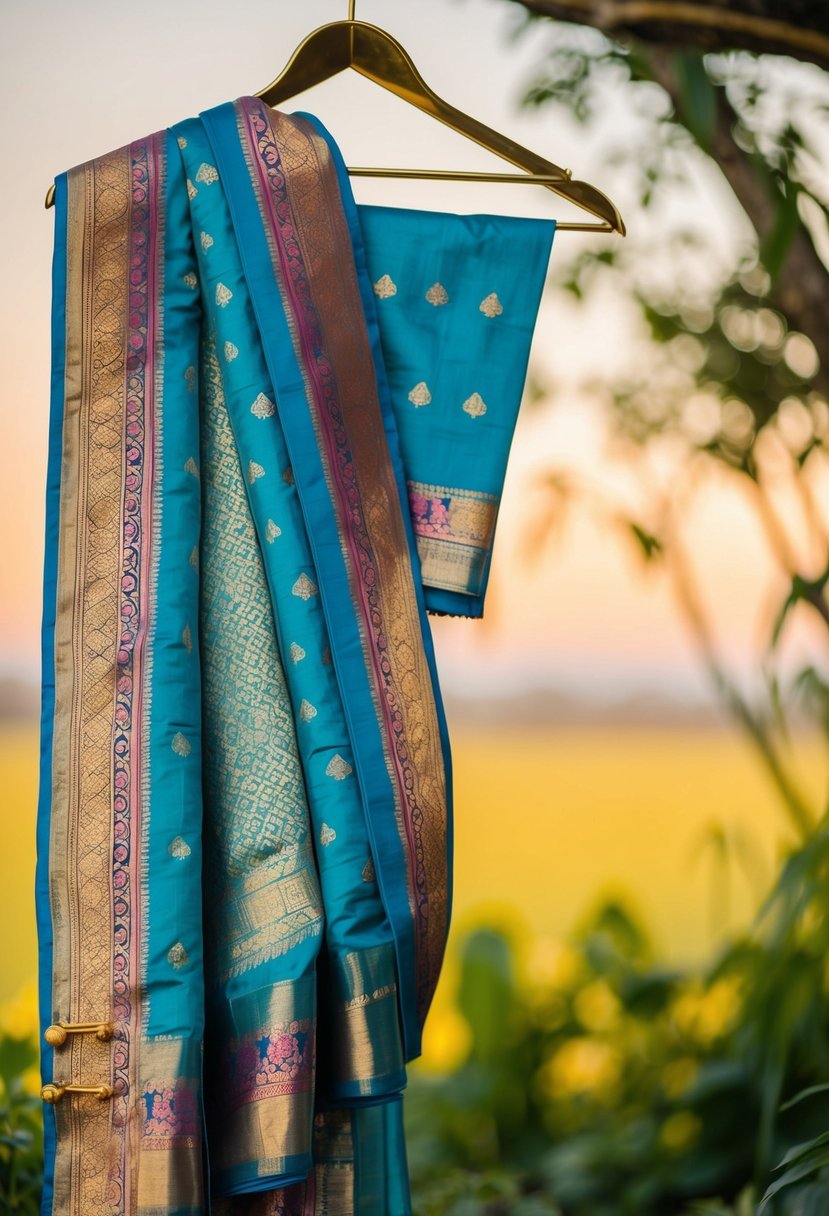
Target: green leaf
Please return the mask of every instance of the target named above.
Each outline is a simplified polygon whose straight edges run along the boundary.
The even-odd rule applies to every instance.
[[[503,935],[491,930],[479,930],[470,936],[462,950],[461,979],[458,999],[459,1007],[472,1032],[472,1058],[482,1063],[495,1065],[503,1056],[503,1039],[505,1025],[509,1020],[514,994],[511,956],[509,946]]]
[[[675,52],[674,60],[679,90],[680,112],[678,116],[703,150],[711,155],[717,112],[717,101],[715,87],[706,72],[702,53],[693,51]]]
[[[778,1164],[772,1167],[774,1172],[806,1156],[823,1145],[829,1143],[829,1132],[825,1132],[813,1139],[791,1147]]]
[[[809,1087],[801,1091],[778,1108],[782,1112],[790,1109],[804,1100],[820,1093],[829,1093],[829,1082]]]
[[[775,207],[775,217],[772,226],[761,242],[760,257],[763,265],[770,275],[772,282],[776,281],[787,255],[792,242],[801,224],[797,205],[798,185],[790,180],[785,182],[784,188],[776,190],[774,195]]]
[[[818,1150],[805,1158],[769,1186],[762,1197],[757,1210],[757,1216],[761,1216],[771,1199],[782,1190],[809,1177],[829,1164],[829,1148]]]
[[[641,549],[646,559],[650,560],[662,553],[663,547],[659,539],[652,534],[648,532],[634,521],[630,521],[628,525],[631,533]]]

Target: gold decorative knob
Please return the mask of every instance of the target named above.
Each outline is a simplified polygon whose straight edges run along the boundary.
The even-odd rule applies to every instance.
[[[114,1028],[111,1022],[74,1023],[59,1022],[49,1026],[44,1033],[45,1041],[53,1047],[59,1047],[64,1044],[69,1034],[78,1033],[94,1033],[97,1039],[102,1042],[109,1041],[113,1036]]]
[[[101,1100],[109,1099],[113,1096],[114,1091],[112,1086],[104,1084],[92,1086],[88,1086],[77,1084],[58,1084],[48,1083],[41,1088],[41,1097],[43,1101],[51,1105],[58,1103],[68,1093],[89,1094]]]

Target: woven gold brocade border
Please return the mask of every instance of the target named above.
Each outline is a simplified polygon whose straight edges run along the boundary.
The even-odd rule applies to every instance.
[[[418,535],[416,539],[421,565],[421,572],[424,585],[472,595],[480,595],[487,553],[479,548]]]
[[[138,1153],[136,1208],[137,1216],[167,1216],[171,1213],[195,1213],[201,1211],[203,1183],[202,1170],[202,1147],[198,1101],[201,1069],[201,1044],[192,1040],[158,1039],[143,1041],[141,1045],[140,1078],[136,1088],[140,1096],[141,1132]],[[162,1112],[157,1116],[154,1094],[163,1105]]]
[[[126,291],[128,282],[130,181],[129,150],[125,148],[70,172],[68,179],[65,412],[64,416],[55,643],[56,693],[50,855],[51,912],[54,929],[53,1019],[80,1022],[108,1020],[112,1012],[112,735],[119,628],[120,514],[122,491],[122,434],[125,399]],[[118,1172],[125,1131],[126,1098],[118,1095],[110,1102],[89,1097],[63,1101],[56,1107],[57,1133],[54,1210],[65,1216],[110,1216],[113,1209],[112,1174]],[[112,1043],[100,1043],[94,1035],[73,1035],[63,1050],[54,1053],[54,1081],[112,1084]]]
[[[325,994],[329,1003],[327,1025],[334,1028],[328,1035],[328,1042],[320,1041],[320,1053],[337,1084],[357,1085],[359,1094],[366,1096],[381,1091],[383,1081],[403,1072],[404,1063],[397,1009],[398,991],[394,953],[390,942],[330,958],[334,991]]]
[[[353,1216],[355,1201],[355,1172],[353,1128],[350,1112],[346,1109],[335,1109],[318,1113],[315,1118],[314,1131],[314,1157],[315,1161],[314,1178],[314,1216]]]
[[[409,481],[407,485],[410,509],[421,565],[421,576],[425,585],[473,595],[480,595],[498,510],[498,500],[495,495],[460,488],[441,486]]]

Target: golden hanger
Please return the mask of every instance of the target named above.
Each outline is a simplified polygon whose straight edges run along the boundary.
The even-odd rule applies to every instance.
[[[349,18],[314,29],[301,43],[282,72],[269,86],[255,94],[269,105],[277,108],[286,100],[350,67],[498,156],[526,171],[521,174],[349,167],[350,176],[368,176],[535,184],[542,185],[597,217],[601,223],[557,223],[557,230],[570,230],[626,233],[624,224],[614,203],[589,183],[572,180],[570,170],[563,169],[454,108],[430,90],[402,45],[383,29],[355,19],[355,0],[349,0]]]
[[[625,234],[625,226],[615,204],[594,186],[571,178],[571,170],[563,169],[449,105],[430,90],[402,45],[383,29],[355,19],[355,0],[349,0],[348,18],[316,28],[303,40],[279,76],[256,95],[271,107],[278,107],[286,100],[350,67],[496,155],[525,171],[519,174],[412,169],[349,167],[351,176],[534,184],[541,185],[598,218],[599,223],[557,222],[557,230],[587,231]],[[46,207],[53,205],[54,185],[47,192]]]

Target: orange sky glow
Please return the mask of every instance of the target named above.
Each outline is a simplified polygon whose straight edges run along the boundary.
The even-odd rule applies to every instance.
[[[346,2],[315,0],[289,7],[251,0],[243,23],[226,5],[182,0],[174,6],[153,0],[141,6],[140,28],[132,10],[99,2],[25,4],[18,0],[6,5],[0,77],[5,236],[0,249],[0,401],[3,435],[0,457],[1,536],[0,673],[37,679],[49,365],[49,304],[53,215],[43,210],[43,195],[55,173],[210,106],[265,86],[310,27],[346,15]],[[618,527],[596,507],[576,507],[544,549],[530,542],[538,526],[537,479],[555,468],[596,491],[595,499],[637,505],[639,469],[622,452],[609,450],[607,426],[593,405],[571,387],[596,357],[611,359],[630,341],[626,320],[607,303],[600,312],[576,313],[557,297],[544,303],[536,332],[533,362],[557,388],[550,401],[521,411],[498,530],[488,613],[484,624],[436,621],[439,662],[452,689],[476,693],[546,681],[607,699],[646,688],[696,700],[709,696],[699,662],[664,575],[648,570]],[[516,103],[542,45],[537,35],[512,44],[507,36],[514,14],[498,0],[429,0],[416,4],[360,0],[357,16],[383,24],[402,41],[431,86],[446,99],[600,186],[623,207],[632,239],[644,222],[582,132],[548,112],[521,112]],[[687,510],[686,539],[721,648],[732,668],[750,679],[784,586],[748,500],[732,479],[712,477]],[[353,74],[328,83],[293,105],[316,112],[340,142],[348,162],[474,168],[492,164],[486,154]],[[551,195],[536,189],[358,181],[354,189],[359,201],[463,211],[506,211],[538,215],[564,214]],[[821,635],[803,611],[787,643],[786,664],[792,669],[820,656]],[[783,490],[779,510],[797,531],[798,505]],[[554,278],[560,245],[587,239],[561,232],[549,268]],[[707,197],[714,186],[701,180],[695,205],[718,206]],[[740,228],[725,215],[725,239]],[[829,515],[826,484],[816,487]]]

